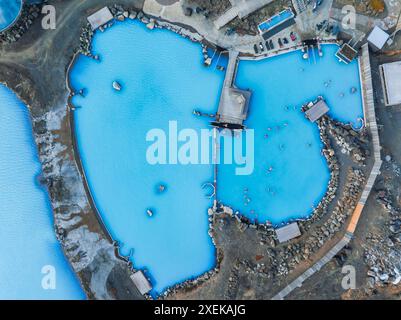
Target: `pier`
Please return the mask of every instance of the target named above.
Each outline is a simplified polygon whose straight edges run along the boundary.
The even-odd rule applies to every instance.
[[[243,129],[243,123],[247,117],[251,92],[247,90],[239,89],[235,87],[234,82],[237,71],[239,51],[229,51],[229,62],[226,70],[226,74],[223,86],[216,118],[216,122],[211,123],[215,126],[232,129]]]

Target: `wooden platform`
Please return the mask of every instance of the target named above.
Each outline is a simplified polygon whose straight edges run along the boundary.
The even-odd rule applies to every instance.
[[[308,119],[312,122],[314,122],[321,118],[324,115],[329,111],[329,108],[323,99],[319,99],[312,107],[305,112],[306,115]]]

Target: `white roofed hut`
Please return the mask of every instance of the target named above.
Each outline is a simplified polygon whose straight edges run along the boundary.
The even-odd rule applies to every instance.
[[[145,276],[141,270],[139,270],[130,276],[131,279],[135,285],[138,289],[141,294],[143,295],[147,293],[152,290],[152,287],[149,281]]]
[[[107,6],[106,6],[91,15],[87,17],[88,22],[90,23],[92,30],[95,30],[111,21],[114,18],[111,12]]]
[[[379,27],[375,26],[371,33],[369,35],[367,39],[368,42],[370,46],[373,51],[380,51],[384,46],[390,37],[388,33],[387,33]]]
[[[385,106],[401,105],[401,61],[397,61],[395,62],[389,63],[381,65],[379,69],[380,71],[382,86],[383,87]]]
[[[315,102],[311,102],[302,108],[305,113],[306,117],[312,122],[316,122],[318,120],[329,111],[329,108],[326,103],[322,97],[319,97]]]

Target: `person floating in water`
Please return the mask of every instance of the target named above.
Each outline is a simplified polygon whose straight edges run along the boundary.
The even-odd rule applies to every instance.
[[[165,184],[161,184],[157,185],[156,189],[158,193],[164,193],[166,191],[167,187]]]
[[[153,214],[153,210],[149,209],[147,209],[146,212],[149,217],[152,217],[154,213]]]

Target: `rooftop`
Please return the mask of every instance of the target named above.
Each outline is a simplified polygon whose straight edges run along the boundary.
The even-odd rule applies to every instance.
[[[368,42],[376,49],[381,50],[384,46],[386,42],[389,38],[390,36],[378,26],[375,26],[371,33],[369,35],[367,39]]]
[[[88,17],[87,18],[88,22],[91,24],[92,30],[95,30],[101,26],[104,25],[113,19],[113,16],[108,7],[106,6],[96,12]]]
[[[282,227],[275,230],[278,238],[279,242],[282,243],[297,237],[301,235],[300,229],[299,228],[297,222],[295,222]]]
[[[388,106],[394,105],[401,104],[401,61],[384,64],[380,66],[380,74],[381,74],[385,103]]]
[[[344,43],[339,49],[336,53],[336,57],[340,59],[342,61],[348,64],[349,63],[356,58],[356,57],[358,53],[353,47],[346,43]]]
[[[225,123],[242,125],[247,116],[249,103],[251,92],[232,87],[223,88],[223,89],[219,105],[218,114],[218,121],[221,123]]]
[[[130,276],[131,279],[142,295],[149,292],[152,288],[149,281],[148,280],[145,276],[142,271],[138,271],[136,272]]]

